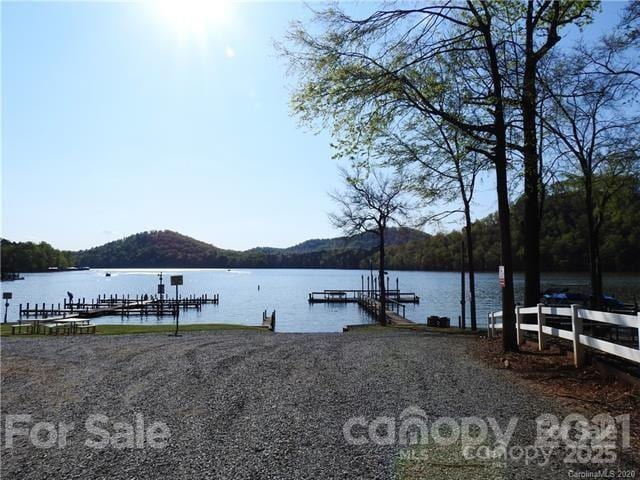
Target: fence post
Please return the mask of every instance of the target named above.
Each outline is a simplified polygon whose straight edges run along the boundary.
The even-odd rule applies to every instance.
[[[495,337],[495,312],[492,312],[491,315],[491,336],[492,338]]]
[[[488,313],[487,316],[487,328],[488,338],[492,338],[491,325],[491,313]]]
[[[546,346],[546,342],[545,335],[542,328],[546,323],[545,313],[542,313],[542,309],[543,305],[539,303],[537,306],[537,315],[538,337],[538,341],[539,351],[545,350]]]
[[[521,307],[520,306],[516,306],[515,310],[516,320],[517,345],[522,345],[523,341],[523,337],[522,332],[520,327],[521,323],[521,315],[520,311]]]
[[[571,308],[572,326],[573,338],[574,360],[574,365],[578,367],[582,366],[584,362],[584,346],[580,342],[580,336],[583,331],[583,323],[581,318],[579,317],[578,312],[579,306],[572,303]]]

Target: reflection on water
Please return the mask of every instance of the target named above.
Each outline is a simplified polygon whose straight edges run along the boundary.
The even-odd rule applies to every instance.
[[[179,288],[182,295],[220,293],[220,305],[206,305],[200,312],[190,311],[181,313],[181,323],[230,323],[250,325],[260,325],[262,310],[277,311],[277,331],[300,332],[339,332],[345,324],[367,323],[372,320],[354,304],[308,304],[308,292],[329,289],[360,289],[362,275],[367,276],[370,272],[358,270],[280,269],[227,270],[223,269],[164,269],[165,284],[171,274],[184,274],[184,285]],[[105,277],[106,270],[96,269],[91,271],[24,274],[25,280],[2,283],[2,290],[14,293],[8,315],[10,320],[17,319],[18,304],[44,302],[48,304],[62,302],[69,290],[77,299],[84,297],[88,299],[104,294],[132,295],[155,294],[159,269],[126,269],[108,270],[112,276]],[[390,283],[393,289],[397,277],[402,291],[416,293],[422,299],[419,305],[406,304],[406,316],[414,321],[424,323],[428,315],[449,316],[455,326],[460,312],[460,274],[452,272],[403,272],[389,271]],[[476,279],[478,319],[480,325],[486,324],[487,312],[500,309],[500,290],[496,273],[478,273]],[[605,291],[630,304],[636,296],[640,301],[640,274],[612,274],[605,276]],[[542,288],[566,285],[575,290],[588,289],[588,274],[559,274],[543,274]],[[157,318],[151,316],[145,319],[135,318],[106,317],[95,319],[95,323],[172,323],[171,317]],[[521,300],[523,292],[523,277],[517,274],[515,281],[516,298]],[[173,287],[167,286],[167,293],[174,296]]]

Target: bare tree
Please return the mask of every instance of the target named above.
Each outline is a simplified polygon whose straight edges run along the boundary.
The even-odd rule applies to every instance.
[[[640,79],[640,58],[636,52],[640,44],[640,2],[633,0],[627,3],[618,25],[614,32],[604,36],[594,48],[584,47],[580,48],[581,54],[590,60],[592,70],[596,73],[602,75],[628,75]]]
[[[437,117],[433,117],[431,122],[406,122],[401,130],[387,134],[384,138],[382,150],[392,163],[407,172],[411,187],[426,204],[437,203],[439,207],[436,213],[424,217],[426,221],[439,221],[456,214],[462,214],[464,219],[463,236],[464,234],[469,278],[471,330],[477,330],[475,282],[474,244],[473,240],[471,210],[473,199],[480,173],[490,168],[490,162],[482,155],[475,151],[477,142]],[[443,202],[447,205],[442,207]]]
[[[565,177],[579,179],[583,189],[586,214],[592,294],[595,308],[600,306],[603,297],[602,274],[603,269],[600,260],[600,233],[605,216],[606,205],[619,189],[624,187],[625,180],[638,173],[638,129],[640,118],[637,113],[637,98],[632,87],[635,75],[619,73],[614,75],[605,72],[600,75],[594,74],[590,57],[598,54],[593,52],[588,57],[580,54],[559,58],[555,71],[544,85],[553,103],[554,111],[545,117],[544,125],[556,140],[558,150],[563,156],[568,167]]]
[[[354,166],[351,171],[340,169],[347,189],[341,192],[330,195],[338,205],[339,211],[329,215],[332,223],[349,235],[366,232],[372,233],[378,236],[379,263],[378,267],[379,300],[380,304],[379,321],[382,325],[386,325],[386,304],[387,296],[385,284],[385,239],[386,229],[393,224],[402,225],[410,218],[410,214],[415,211],[415,206],[407,196],[406,187],[402,175],[390,175],[378,170],[372,170],[359,166]]]

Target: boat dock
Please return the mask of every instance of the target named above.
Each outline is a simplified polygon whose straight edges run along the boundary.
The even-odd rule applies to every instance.
[[[310,292],[308,298],[308,303],[358,303],[361,296],[366,296],[379,297],[379,291],[363,290],[358,290],[330,289],[317,292]],[[388,300],[392,300],[398,303],[416,304],[420,304],[420,297],[412,292],[402,292],[399,290],[386,290],[386,296]]]
[[[82,318],[90,318],[109,315],[126,317],[133,316],[154,316],[175,315],[177,307],[183,310],[194,309],[200,311],[203,305],[212,304],[217,305],[219,301],[219,294],[210,296],[206,294],[199,296],[193,295],[185,297],[180,296],[178,300],[146,295],[136,295],[135,298],[128,295],[109,295],[103,294],[94,299],[79,299],[75,302],[70,302],[65,299],[62,303],[53,304],[39,303],[33,304],[27,303],[25,307],[20,303],[19,308],[19,318],[67,318],[72,315],[76,315]]]
[[[409,325],[415,323],[405,317],[405,305],[399,302],[387,298],[386,303],[386,318],[390,325]],[[369,296],[361,295],[358,300],[358,305],[364,310],[375,318],[376,320],[379,316],[381,305],[378,299]]]
[[[330,304],[334,303],[338,304],[355,303],[377,320],[381,307],[379,290],[370,290],[362,289],[358,290],[344,289],[327,289],[322,291],[310,292],[308,295],[308,302],[311,304],[319,303]],[[386,318],[390,325],[407,325],[415,323],[406,318],[406,304],[419,304],[420,300],[419,296],[412,292],[403,292],[398,289],[385,291],[386,303]],[[350,327],[346,325],[345,330]]]

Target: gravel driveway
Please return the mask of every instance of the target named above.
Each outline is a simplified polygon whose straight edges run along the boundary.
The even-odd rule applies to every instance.
[[[391,478],[407,470],[402,468],[412,459],[399,460],[402,445],[347,444],[342,429],[348,418],[364,416],[369,421],[382,415],[398,419],[407,407],[419,407],[432,419],[439,417],[493,416],[505,428],[512,415],[520,418],[512,444],[528,444],[535,429],[534,418],[542,413],[562,411],[558,406],[517,384],[510,373],[489,368],[471,357],[467,351],[474,337],[396,331],[340,334],[275,334],[243,331],[190,333],[176,339],[161,335],[99,336],[31,339],[2,339],[2,401],[3,427],[8,414],[32,414],[30,428],[38,421],[74,423],[64,448],[34,448],[25,435],[16,435],[11,449],[3,437],[2,478],[59,478],[128,479],[157,478],[252,478],[320,479],[325,478]],[[88,448],[84,443],[89,438],[84,421],[92,414],[106,415],[110,421],[135,424],[136,413],[144,415],[145,428],[153,422],[165,422],[171,433],[166,448]],[[443,475],[447,462],[434,463],[438,475],[424,478],[497,478],[567,478],[568,467],[556,455],[544,469],[514,461],[496,471],[479,469],[474,473],[461,467]],[[367,428],[358,426],[351,431],[366,442]],[[104,422],[104,431],[113,432],[120,427]]]

